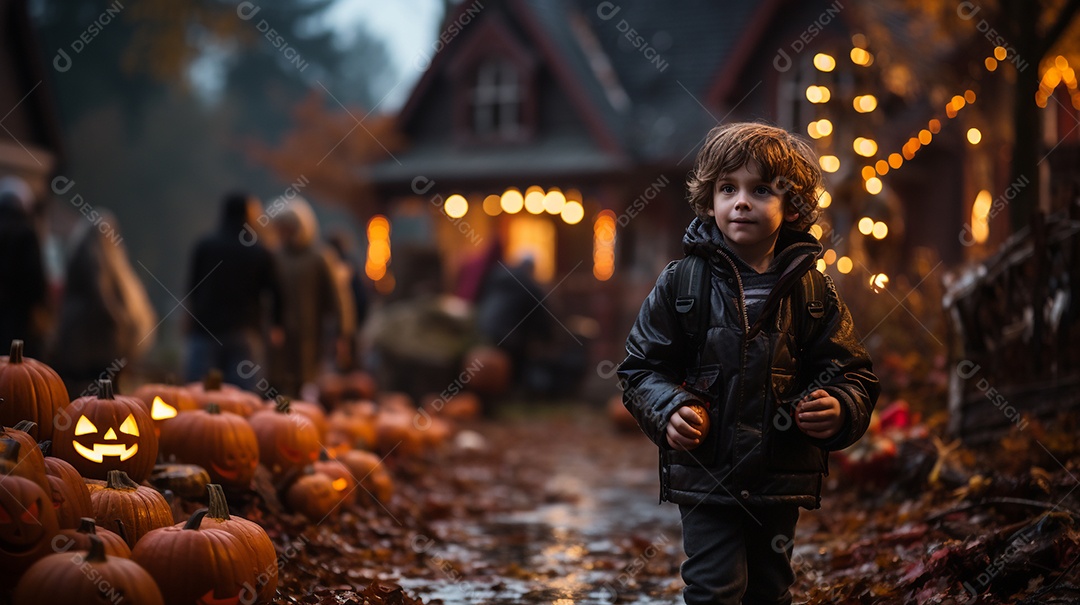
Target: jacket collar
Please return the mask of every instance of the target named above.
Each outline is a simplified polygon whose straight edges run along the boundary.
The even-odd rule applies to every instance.
[[[727,244],[721,231],[713,220],[703,220],[698,216],[688,226],[683,238],[684,251],[686,255],[701,256],[711,261],[726,258],[730,263],[720,263],[718,268],[722,271],[733,266],[741,270],[751,270],[747,263],[731,250]],[[783,275],[795,267],[807,262],[805,256],[815,261],[824,249],[818,240],[808,233],[782,228],[777,241],[773,260],[768,271],[778,271]]]

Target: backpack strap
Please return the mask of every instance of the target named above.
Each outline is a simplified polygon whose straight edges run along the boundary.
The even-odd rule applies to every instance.
[[[709,318],[709,267],[706,259],[696,255],[688,255],[676,263],[676,289],[675,308],[683,332],[692,344],[695,351],[700,348],[706,332]]]
[[[820,332],[825,311],[825,297],[827,290],[827,286],[824,275],[815,268],[812,268],[801,277],[800,287],[796,289],[792,311],[795,332],[800,360],[806,347],[816,339]]]

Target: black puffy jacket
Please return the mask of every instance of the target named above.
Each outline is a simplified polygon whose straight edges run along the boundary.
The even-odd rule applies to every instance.
[[[683,240],[686,253],[707,257],[711,268],[710,319],[702,350],[694,351],[675,314],[675,263],[669,264],[646,299],[627,341],[628,356],[617,371],[624,389],[624,402],[648,437],[660,447],[661,499],[683,504],[700,503],[758,505],[785,503],[811,508],[819,507],[822,477],[827,471],[827,452],[849,446],[864,434],[880,388],[846,306],[826,275],[825,315],[808,332],[810,343],[797,343],[793,313],[807,313],[806,309],[793,309],[792,298],[805,271],[811,270],[822,247],[811,235],[783,229],[777,243],[773,266],[782,273],[754,326],[748,325],[737,264],[714,221],[693,220]],[[845,421],[841,430],[829,440],[810,439],[795,426],[791,409],[805,393],[820,387],[839,400]],[[666,424],[678,407],[705,400],[711,417],[709,432],[697,448],[688,452],[673,450],[666,442]]]

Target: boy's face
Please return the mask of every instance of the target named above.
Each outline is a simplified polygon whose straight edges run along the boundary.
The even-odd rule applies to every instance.
[[[763,180],[756,163],[749,163],[736,171],[719,177],[714,185],[713,206],[708,213],[713,217],[729,246],[746,261],[755,261],[765,257],[772,252],[781,227],[785,220],[791,221],[798,220],[798,211],[784,211],[784,192],[771,183]]]

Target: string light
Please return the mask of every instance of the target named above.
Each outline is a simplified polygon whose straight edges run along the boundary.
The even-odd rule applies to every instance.
[[[853,267],[853,262],[850,258],[846,256],[841,256],[837,261],[836,266],[838,271],[842,274],[849,274]]]
[[[822,72],[832,72],[836,65],[837,64],[833,56],[823,53],[819,53],[814,56],[813,62],[815,67]]]
[[[823,171],[831,173],[834,173],[838,171],[840,167],[840,161],[835,155],[822,155],[819,159],[819,163]]]
[[[445,200],[443,208],[448,217],[456,219],[463,217],[468,211],[469,205],[467,200],[462,196],[458,194],[453,194]]]
[[[485,213],[490,216],[496,216],[502,213],[501,200],[500,196],[492,194],[485,197],[482,204],[482,208]]]
[[[969,143],[973,145],[977,145],[982,139],[982,135],[981,131],[977,128],[971,127],[967,132],[967,139]]]
[[[500,199],[502,210],[509,214],[514,214],[521,211],[524,205],[524,199],[520,191],[515,188],[508,188],[502,195]]]
[[[822,209],[828,208],[832,202],[832,198],[831,194],[827,191],[822,191],[819,197],[819,201],[818,206]]]
[[[831,97],[831,91],[825,86],[811,85],[806,90],[806,97],[809,102],[816,104],[820,104],[828,102]]]
[[[853,106],[856,111],[860,113],[868,113],[874,111],[877,106],[877,100],[875,96],[871,94],[864,95],[860,95],[853,98]]]
[[[883,239],[887,236],[888,232],[888,228],[887,224],[881,221],[876,221],[878,222],[874,222],[871,233],[874,238],[879,240]]]
[[[872,218],[866,217],[862,217],[858,223],[858,231],[864,235],[869,235],[873,232],[874,222]]]
[[[882,192],[883,186],[882,181],[877,177],[873,177],[866,180],[864,186],[867,192],[876,195]]]
[[[611,210],[604,210],[598,215],[594,225],[593,274],[600,281],[605,281],[611,278],[614,272],[616,228],[616,216]]]

